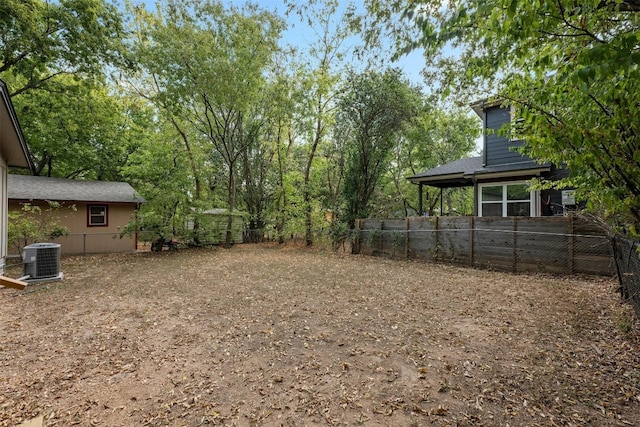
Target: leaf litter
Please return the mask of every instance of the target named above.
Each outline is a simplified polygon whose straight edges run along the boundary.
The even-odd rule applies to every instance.
[[[332,253],[322,250],[265,244],[155,254],[145,253],[63,258],[65,281],[23,291],[0,289],[0,426],[13,426],[42,415],[46,426],[354,425],[515,426],[638,425],[640,418],[640,335],[630,307],[620,301],[614,279],[513,274],[457,267]]]

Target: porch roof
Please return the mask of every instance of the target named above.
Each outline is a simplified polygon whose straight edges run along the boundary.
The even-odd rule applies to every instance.
[[[407,178],[410,181],[417,184],[421,183],[432,186],[443,188],[469,186],[473,185],[473,181],[469,175],[472,175],[474,170],[482,168],[483,156],[464,158],[433,168]]]
[[[406,178],[410,181],[416,184],[423,184],[440,188],[446,188],[472,186],[475,180],[533,176],[537,176],[544,172],[551,171],[551,163],[546,163],[542,164],[529,160],[521,162],[491,166],[483,166],[483,156],[477,156],[457,160],[425,171]]]

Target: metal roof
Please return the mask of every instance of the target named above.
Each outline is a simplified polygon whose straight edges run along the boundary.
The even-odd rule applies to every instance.
[[[144,203],[145,201],[128,183],[122,182],[99,181],[91,180],[74,180],[70,179],[8,174],[8,199],[21,200],[81,201],[86,202],[133,203]]]

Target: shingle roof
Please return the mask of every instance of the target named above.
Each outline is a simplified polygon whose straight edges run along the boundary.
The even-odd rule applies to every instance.
[[[503,177],[505,173],[513,172],[514,176],[520,176],[528,171],[532,173],[536,173],[542,170],[549,170],[552,163],[545,163],[541,164],[531,160],[513,163],[491,166],[483,166],[483,156],[477,156],[477,157],[463,158],[406,178],[415,183],[425,183],[429,185],[440,187],[450,187],[472,185],[473,183],[472,177],[482,178],[484,175],[499,174]]]
[[[35,176],[15,175],[10,174],[7,181],[8,199],[25,200],[77,201],[93,202],[145,203],[145,201],[128,183],[120,182],[76,180]]]
[[[418,178],[422,178],[456,174],[468,174],[472,173],[476,170],[482,168],[483,156],[476,156],[478,157],[463,158],[425,171],[407,178],[407,179],[412,180]]]

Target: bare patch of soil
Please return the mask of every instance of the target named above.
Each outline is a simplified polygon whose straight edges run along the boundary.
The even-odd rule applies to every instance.
[[[335,254],[269,245],[237,245],[229,250],[219,249],[63,258],[63,282],[35,285],[24,291],[0,289],[0,426],[13,426],[42,414],[46,426],[355,425],[380,426],[421,425],[494,426],[605,426],[638,425],[640,418],[640,338],[630,308],[621,302],[613,279],[517,275],[448,266]]]

